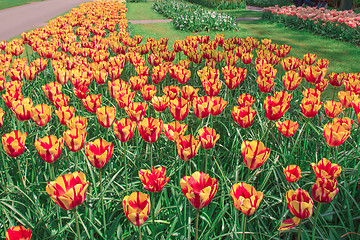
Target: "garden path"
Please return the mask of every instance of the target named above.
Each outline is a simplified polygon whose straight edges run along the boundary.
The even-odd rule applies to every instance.
[[[16,36],[24,32],[34,28],[44,26],[48,20],[53,18],[75,7],[84,2],[89,2],[89,0],[46,0],[41,2],[35,2],[24,5],[6,9],[0,10],[0,41],[7,40]]]

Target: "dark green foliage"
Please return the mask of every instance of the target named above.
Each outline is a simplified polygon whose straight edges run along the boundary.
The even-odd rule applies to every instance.
[[[238,9],[245,8],[246,6],[245,0],[203,0],[185,0],[192,3],[201,5],[212,8],[221,10],[226,9]]]
[[[294,3],[290,0],[247,0],[246,3],[248,5],[253,6],[264,7],[268,7],[278,5],[281,7],[282,6],[291,5]]]

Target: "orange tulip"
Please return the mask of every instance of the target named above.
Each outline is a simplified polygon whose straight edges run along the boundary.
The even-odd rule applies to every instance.
[[[241,146],[241,151],[244,161],[245,165],[251,170],[257,169],[263,165],[270,155],[270,149],[265,147],[264,145],[265,144],[260,141],[255,140],[253,141],[244,141]]]
[[[350,131],[351,127],[352,129],[352,123],[353,125],[354,121],[347,117],[343,117],[345,118],[334,118],[332,124],[339,124],[343,127],[345,128],[343,129]]]
[[[103,70],[97,70],[93,71],[93,73],[94,79],[97,84],[101,85],[105,83],[106,83],[108,74],[109,73]]]
[[[58,159],[62,152],[64,139],[62,138],[57,139],[55,135],[50,135],[43,138],[35,140],[35,147],[37,151],[40,156],[45,162],[52,163],[56,161]]]
[[[60,93],[60,94],[55,95],[52,102],[55,106],[58,109],[63,106],[68,106],[69,98],[70,97],[64,94]]]
[[[34,122],[39,126],[43,127],[44,126],[50,121],[52,113],[52,107],[45,104],[39,104],[31,109],[31,117]]]
[[[191,104],[190,101],[187,100],[183,98],[177,98],[173,100],[170,100],[169,107],[170,112],[174,119],[178,121],[181,121],[185,119],[189,112]]]
[[[342,108],[342,104],[340,102],[332,101],[327,101],[325,105],[324,106],[326,115],[331,118],[334,118],[338,116],[344,109]]]
[[[312,118],[316,116],[321,107],[323,103],[324,102],[320,101],[320,98],[312,97],[308,97],[310,98],[303,98],[303,99],[300,105],[303,115],[308,118]]]
[[[102,127],[107,128],[111,127],[111,126],[115,120],[116,114],[116,108],[112,107],[105,106],[103,107],[97,108],[96,113],[98,122]]]
[[[193,103],[193,109],[194,113],[197,118],[202,119],[206,117],[210,114],[210,110],[212,106],[212,104],[211,97],[205,96],[201,97],[198,97],[194,98]]]
[[[311,193],[314,200],[315,201],[321,203],[330,203],[335,197],[339,190],[337,187],[337,181],[335,180],[324,178],[317,178],[315,183],[312,188],[312,192]]]
[[[116,136],[121,142],[125,142],[129,141],[133,137],[136,127],[136,123],[127,118],[123,118],[119,121],[115,121],[113,125],[113,129]]]
[[[69,149],[70,151],[75,152],[79,151],[84,146],[87,133],[87,132],[88,131],[75,128],[72,128],[74,129],[64,131],[63,136],[65,143]]]
[[[9,156],[14,158],[20,155],[24,152],[25,148],[25,142],[27,134],[26,132],[24,133],[19,132],[21,131],[15,130],[11,132],[3,135],[1,140],[2,140],[3,149]]]
[[[129,82],[130,86],[133,91],[140,91],[143,86],[146,85],[147,81],[147,77],[145,76],[132,76],[129,80]]]
[[[207,95],[212,97],[213,96],[217,96],[219,93],[221,89],[222,83],[219,79],[207,79],[202,81],[202,84],[206,94]]]
[[[335,73],[333,72],[328,75],[329,79],[331,85],[335,87],[340,87],[343,83],[346,78],[347,78],[347,74],[343,72],[344,73]]]
[[[65,125],[67,125],[67,122],[72,118],[73,118],[75,112],[75,108],[70,106],[62,106],[61,108],[60,106],[58,110],[55,110],[55,113],[58,117],[60,124]]]
[[[163,89],[164,94],[168,96],[171,99],[169,100],[173,100],[176,99],[179,95],[180,88],[176,86],[171,85],[169,86],[165,86]]]
[[[234,106],[231,112],[234,120],[236,122],[243,128],[247,128],[251,126],[255,117],[257,113],[257,112],[250,107],[242,107]]]
[[[156,93],[156,87],[153,85],[146,85],[148,84],[144,85],[141,89],[141,93],[144,100],[145,101],[151,101],[154,96]]]
[[[240,95],[237,99],[239,107],[251,107],[255,101],[254,97],[251,95],[247,93],[244,93]]]
[[[131,120],[137,122],[143,120],[145,116],[146,112],[147,108],[148,110],[148,106],[146,103],[142,102],[131,102],[128,107],[125,107],[125,110]]]
[[[294,135],[294,134],[297,130],[299,126],[299,124],[290,120],[285,120],[284,122],[278,121],[276,122],[276,126],[280,133],[286,137],[290,137]]]
[[[8,228],[5,235],[6,240],[30,240],[31,238],[32,232],[30,228],[26,229],[26,228],[20,225],[21,226],[16,226]]]
[[[155,110],[155,111],[160,112],[164,112],[168,106],[170,100],[168,96],[165,95],[161,97],[155,96],[151,99],[152,104]]]
[[[198,130],[199,136],[199,140],[203,149],[209,149],[213,148],[218,140],[219,140],[220,136],[221,135],[215,133],[217,132],[213,129],[208,127],[204,127]]]
[[[24,78],[29,81],[31,81],[35,80],[36,76],[38,72],[37,68],[34,66],[25,66],[24,68],[23,75],[24,73]]]
[[[167,73],[167,68],[164,66],[161,65],[154,67],[152,70],[151,78],[154,84],[159,84],[165,77]]]
[[[218,179],[212,178],[207,174],[202,172],[197,171],[190,176],[185,176],[181,179],[180,184],[182,192],[192,205],[197,209],[201,209],[208,205],[211,201],[216,193],[218,189]]]
[[[323,178],[335,180],[340,174],[342,170],[341,166],[337,165],[339,164],[331,163],[328,159],[324,158],[317,163],[318,164],[312,163],[310,164],[316,176],[316,178]]]
[[[182,98],[187,99],[185,100],[193,101],[198,95],[198,93],[199,89],[197,88],[193,88],[193,87],[189,85],[186,85],[182,87],[181,94]]]
[[[54,98],[54,96],[59,94],[61,93],[62,85],[57,82],[51,82],[42,86],[41,87],[46,97],[52,102]]]
[[[359,100],[358,95],[353,92],[347,91],[340,91],[339,90],[338,95],[339,100],[343,107],[348,108],[349,108],[357,104],[358,103],[360,103],[360,98]],[[354,109],[356,112],[355,108]]]
[[[116,97],[115,99],[117,103],[120,108],[124,109],[130,105],[130,104],[133,100],[135,96],[135,92],[131,92],[130,90],[121,90],[123,91],[119,91],[116,93]]]
[[[283,168],[283,170],[286,180],[291,183],[297,182],[301,177],[301,170],[299,166],[297,165],[289,165],[285,168]]]
[[[224,109],[226,107],[227,103],[223,98],[219,97],[212,97],[212,106],[210,110],[210,114],[214,116],[216,116],[220,114]]]
[[[302,79],[296,71],[290,71],[286,72],[282,79],[283,79],[283,83],[286,90],[291,91],[295,90],[299,85],[300,84]]]
[[[74,117],[68,120],[70,121],[67,122],[67,126],[71,129],[78,128],[76,129],[82,130],[86,130],[87,126],[87,118],[79,116],[75,117]]]
[[[234,205],[236,209],[240,211],[244,214],[248,216],[250,216],[254,214],[254,213],[258,208],[262,200],[264,195],[262,192],[258,191],[252,186],[246,183],[242,182],[235,184],[231,187],[230,194],[233,200]]]
[[[86,197],[86,191],[89,184],[86,180],[86,175],[78,171],[71,174],[67,174],[57,177],[56,181],[49,182],[46,187],[46,191],[50,196],[53,201],[61,208],[65,210],[71,210],[75,208],[83,203]]]
[[[200,147],[200,141],[195,139],[193,135],[189,135],[183,136],[185,135],[179,135],[179,136],[176,140],[177,152],[179,156],[182,160],[187,161],[196,156],[197,153]]]
[[[30,119],[31,117],[31,112],[33,107],[33,103],[32,100],[28,97],[23,99],[15,101],[12,103],[12,107],[11,109],[19,121],[26,121]]]
[[[85,145],[85,154],[90,162],[92,166],[96,167],[96,168],[100,169],[106,165],[110,159],[113,153],[114,147],[114,145],[110,142],[105,141],[107,140],[101,139],[97,139],[93,142],[87,142]]]
[[[102,95],[100,94],[96,95],[92,94],[91,95],[87,95],[87,97],[81,100],[83,104],[87,110],[88,111],[92,113],[96,113],[97,109],[101,106],[102,99]]]
[[[280,64],[281,64],[284,70],[284,71],[288,71],[295,70],[299,67],[300,63],[299,59],[295,58],[297,57],[290,56],[290,57],[285,58],[282,60],[281,60]],[[287,90],[291,91],[288,89],[287,89]]]
[[[168,124],[164,124],[163,128],[163,132],[166,137],[171,141],[176,141],[179,137],[180,136],[184,135],[185,131],[187,130],[187,126],[185,123],[181,123],[176,121],[173,122]]]
[[[163,121],[160,119],[148,118],[144,118],[143,120],[137,123],[137,126],[141,136],[144,140],[145,141],[149,143],[153,143],[156,142],[160,135],[162,131],[163,125]]]
[[[316,54],[308,53],[304,55],[303,54],[304,61],[307,65],[311,65],[315,63],[317,55]]]
[[[136,226],[141,226],[147,219],[149,215],[150,211],[150,199],[149,195],[139,192],[134,192],[129,196],[125,196],[123,199],[123,208],[126,216],[129,221]]]
[[[276,121],[281,118],[290,107],[290,106],[289,102],[285,99],[282,99],[278,96],[272,97],[274,96],[268,96],[265,98],[264,105],[266,117],[270,120]]]
[[[164,167],[160,167],[156,169],[153,166],[151,170],[147,169],[146,170],[142,169],[139,170],[139,176],[144,188],[150,192],[160,192],[168,182],[170,180],[169,179],[166,175],[166,168]]]
[[[299,188],[295,191],[293,190],[289,190],[286,194],[286,200],[288,208],[292,214],[301,219],[307,219],[311,217],[313,212],[313,201],[310,196],[308,192]]]
[[[21,92],[19,91],[14,91],[16,92],[10,91],[6,91],[4,95],[3,93],[1,96],[5,103],[7,107],[11,109],[12,108],[12,104],[16,101],[24,99],[23,98],[23,96]]]
[[[324,126],[324,134],[325,140],[329,146],[338,146],[344,143],[346,139],[350,136],[350,131],[346,129],[345,128],[345,127],[338,123],[336,124],[329,123]]]

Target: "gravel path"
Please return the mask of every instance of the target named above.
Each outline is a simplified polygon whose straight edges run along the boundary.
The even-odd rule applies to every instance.
[[[34,28],[39,27],[46,25],[46,22],[55,17],[67,11],[72,8],[76,7],[80,4],[84,2],[89,2],[89,0],[47,0],[40,2],[35,2],[28,4],[11,8],[0,10],[0,41],[7,40],[16,36],[24,32]]]

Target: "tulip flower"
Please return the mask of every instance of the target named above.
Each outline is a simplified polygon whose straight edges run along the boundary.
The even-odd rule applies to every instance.
[[[345,118],[334,118],[332,124],[339,124],[347,130],[350,131],[351,128],[353,123],[354,123],[354,121],[347,117],[343,117]]]
[[[281,100],[281,99],[277,97],[268,96],[265,98],[264,105],[266,117],[270,120],[276,121],[281,118],[290,107],[290,105],[288,102],[288,101]]]
[[[17,226],[11,227],[6,231],[5,236],[6,240],[30,240],[31,238],[32,232],[30,228],[26,229],[26,228],[20,225],[21,226]]]
[[[137,122],[143,120],[145,116],[146,112],[147,108],[148,110],[148,106],[146,103],[142,102],[131,102],[128,107],[125,107],[125,110],[131,120]]]
[[[342,108],[342,104],[340,102],[332,101],[327,101],[325,105],[324,106],[326,115],[331,118],[334,118],[338,116],[344,109]]]
[[[212,106],[210,110],[210,114],[213,116],[217,116],[218,115],[223,111],[227,104],[227,103],[223,98],[219,97],[212,97]]]
[[[223,76],[224,74],[224,79],[226,86],[230,89],[234,89],[238,87],[238,85],[244,81],[246,77],[247,73],[247,69],[245,68],[238,68],[229,66],[225,66],[227,67],[222,68]]]
[[[291,183],[297,182],[301,177],[301,170],[299,166],[297,165],[289,165],[285,168],[283,168],[283,170],[286,180]]]
[[[71,174],[67,174],[57,177],[56,181],[49,182],[46,187],[46,191],[50,196],[53,201],[61,208],[65,210],[71,210],[82,204],[84,202],[86,195],[86,191],[89,184],[86,180],[86,175],[78,171]]]
[[[345,79],[347,78],[347,74],[343,72],[344,73],[335,73],[333,72],[328,75],[330,84],[335,87],[339,87],[343,84]]]
[[[148,118],[144,118],[143,120],[137,123],[137,125],[139,132],[141,136],[144,140],[145,141],[149,143],[153,143],[156,142],[160,135],[162,131],[163,125],[163,121],[160,119]]]
[[[44,126],[50,121],[52,113],[52,107],[45,104],[39,104],[31,109],[31,117],[34,122],[39,126],[42,127]]]
[[[303,98],[303,99],[300,105],[303,115],[308,118],[312,118],[316,116],[321,107],[323,103],[324,102],[320,101],[320,98],[312,97],[308,97],[310,98]]]
[[[182,87],[181,94],[182,98],[183,98],[187,100],[192,101],[198,96],[198,92],[199,90],[197,87],[196,89],[189,85],[186,85]]]
[[[303,56],[305,64],[310,65],[314,64],[316,60],[317,55],[316,54],[308,53],[304,55]]]
[[[4,151],[11,157],[15,158],[23,153],[25,149],[25,142],[27,134],[28,133],[22,133],[18,130],[14,130],[13,132],[7,133],[2,136],[2,143]]]
[[[278,121],[276,122],[276,126],[280,133],[286,137],[290,137],[294,135],[294,134],[297,130],[299,126],[299,124],[290,120],[285,120],[284,122]]]
[[[144,188],[150,192],[160,192],[168,182],[170,180],[169,179],[166,175],[166,168],[164,167],[160,167],[156,169],[153,166],[151,170],[147,169],[145,170],[143,169],[139,170],[139,176]]]
[[[331,163],[328,159],[324,158],[317,163],[318,164],[312,163],[310,164],[313,169],[316,176],[316,178],[323,178],[335,180],[340,174],[342,170],[341,166],[337,165],[339,164]]]
[[[202,172],[197,171],[190,176],[185,176],[181,179],[180,184],[182,192],[194,208],[201,209],[209,204],[218,190],[218,179],[212,178],[207,174]]]
[[[11,109],[12,108],[12,104],[16,101],[24,99],[23,98],[23,96],[21,92],[19,91],[14,92],[10,91],[6,91],[4,95],[3,93],[1,96],[5,103],[7,107]]]
[[[180,88],[176,86],[171,85],[169,86],[165,86],[163,89],[163,93],[169,97],[171,99],[169,100],[173,100],[176,99],[179,95]]]
[[[123,208],[126,216],[129,221],[136,226],[141,226],[147,219],[149,215],[150,211],[150,199],[149,195],[139,192],[134,192],[129,196],[125,196],[123,199]]]
[[[105,107],[101,107],[96,110],[97,119],[99,123],[102,127],[107,128],[111,127],[111,126],[115,120],[116,114],[116,109],[117,108],[113,107],[103,106]]]
[[[303,73],[305,76],[306,81],[310,83],[317,84],[321,82],[324,78],[326,74],[326,69],[322,69],[316,66],[305,66],[303,69]]]
[[[0,110],[0,128],[3,126],[5,113],[1,107]]]
[[[254,97],[251,95],[247,93],[244,93],[240,95],[237,99],[239,107],[251,107],[255,101]]]
[[[161,97],[155,96],[151,99],[152,104],[155,110],[155,111],[160,112],[164,112],[168,106],[170,100],[168,96],[165,95]]]
[[[70,151],[75,152],[79,151],[84,146],[87,133],[87,132],[88,131],[75,128],[72,128],[74,129],[64,131],[63,136],[65,143],[69,149]]]
[[[51,82],[42,86],[41,87],[46,97],[52,102],[54,98],[54,96],[59,94],[61,93],[62,85],[57,82]]]
[[[233,200],[234,205],[236,209],[240,211],[244,214],[248,216],[250,216],[254,214],[254,213],[258,208],[262,200],[264,195],[262,192],[258,191],[252,186],[246,183],[242,182],[235,184],[231,187],[230,194]]]
[[[187,161],[196,156],[197,153],[200,147],[200,141],[195,139],[196,138],[192,135],[188,135],[184,136],[185,135],[179,135],[178,139],[176,139],[177,152],[179,156],[182,160]]]
[[[342,125],[338,123],[336,124],[329,123],[324,126],[324,133],[325,141],[326,141],[328,145],[334,147],[334,146],[338,146],[344,143],[346,139],[350,136],[350,131],[346,129]]]
[[[171,141],[175,141],[180,137],[178,136],[183,136],[186,130],[187,130],[187,126],[185,123],[181,123],[176,121],[173,122],[168,124],[164,124],[163,128],[163,132],[166,137]]]
[[[291,213],[297,217],[301,219],[306,219],[310,218],[313,212],[313,201],[310,196],[308,192],[299,188],[295,191],[293,190],[289,190],[286,195],[286,199],[287,205]]]
[[[24,68],[23,75],[24,73],[24,78],[29,81],[31,81],[35,80],[36,76],[38,72],[37,68],[34,66],[25,66]]]
[[[67,70],[63,67],[59,68],[54,68],[54,72],[55,78],[58,83],[62,85],[65,85],[68,81],[70,77],[69,71]]]
[[[108,81],[108,89],[111,97],[115,99],[117,98],[117,93],[121,91],[126,91],[124,92],[129,93],[130,89],[130,87],[128,83],[119,79],[118,79],[114,81]]]
[[[344,108],[350,108],[355,105],[356,105],[356,103],[360,102],[360,98],[359,100],[358,95],[353,92],[347,91],[339,91],[338,93],[338,97],[340,102]],[[355,113],[356,111],[354,107]]]
[[[148,84],[144,85],[141,89],[141,93],[144,100],[145,101],[151,101],[152,99],[156,93],[156,89],[155,85],[146,85]]]
[[[178,121],[181,121],[185,119],[189,112],[191,104],[190,101],[187,100],[183,98],[177,98],[173,100],[170,100],[169,107],[170,112],[174,119]]]
[[[87,95],[86,98],[82,99],[82,102],[85,107],[87,110],[88,111],[92,113],[96,113],[97,109],[101,106],[102,99],[102,95],[100,94],[96,95],[92,94],[91,95]]]
[[[154,84],[159,84],[165,77],[167,73],[167,68],[161,65],[154,67],[152,70],[151,78]]]
[[[133,136],[136,128],[136,123],[127,118],[123,118],[119,121],[115,121],[113,125],[113,129],[116,136],[121,142],[126,142],[130,140]]]
[[[202,119],[206,117],[210,114],[210,110],[212,106],[212,104],[211,97],[205,96],[201,97],[198,97],[194,98],[193,103],[193,109],[194,113],[197,118]]]
[[[247,128],[251,126],[255,117],[257,113],[257,112],[250,107],[242,107],[234,106],[231,112],[232,114],[232,116],[235,122],[239,124],[239,126],[243,128]]]
[[[295,57],[291,56],[286,58],[285,57],[282,61],[281,59],[280,65],[281,64],[284,70],[284,71],[288,71],[295,70],[299,67],[300,61]]]
[[[55,110],[55,113],[58,117],[60,124],[65,125],[67,125],[67,122],[74,117],[75,108],[70,106],[62,106],[61,108],[60,106],[58,110]]]
[[[107,78],[108,74],[109,73],[103,70],[96,70],[94,71],[93,72],[94,79],[97,84],[101,85],[105,83],[106,83]]]
[[[108,162],[112,155],[113,154],[114,146],[111,142],[107,142],[106,140],[102,139],[97,139],[93,142],[87,142],[85,145],[85,154],[87,157],[90,163],[95,167],[99,169],[103,168]]]
[[[213,148],[220,137],[220,135],[218,134],[215,133],[217,132],[213,129],[208,127],[204,127],[200,129],[199,128],[198,134],[199,132],[199,140],[203,149],[209,149]]]
[[[66,95],[61,93],[62,94],[58,94],[53,97],[53,101],[52,102],[55,106],[58,109],[63,106],[68,106],[69,98],[70,97]]]
[[[50,135],[43,138],[35,140],[35,147],[38,153],[43,160],[48,163],[52,163],[56,161],[58,159],[62,152],[64,139],[62,138],[57,139],[55,135]]]
[[[132,76],[129,80],[129,82],[130,86],[133,91],[140,91],[143,86],[146,85],[147,79],[147,77],[145,76]]]
[[[265,144],[260,141],[255,140],[253,141],[244,141],[241,146],[241,151],[244,161],[245,165],[251,170],[257,169],[263,165],[270,155],[270,149],[265,147],[264,145]]]
[[[282,79],[283,79],[283,83],[286,90],[291,91],[295,90],[300,84],[302,79],[296,71],[289,71],[287,72],[286,72]]]
[[[28,97],[23,99],[15,101],[12,104],[12,108],[11,108],[16,117],[19,121],[26,121],[30,119],[31,117],[31,111],[33,107],[33,103],[31,99]]]
[[[321,203],[330,203],[335,197],[339,190],[337,187],[337,180],[334,179],[334,180],[326,178],[317,178],[315,184],[313,185],[311,193],[314,200],[315,201]]]
[[[74,117],[68,120],[70,121],[67,122],[67,126],[71,129],[78,128],[76,129],[82,130],[86,130],[87,126],[87,118],[79,116],[75,117]]]
[[[116,94],[116,95],[115,99],[117,103],[120,108],[124,109],[130,105],[133,100],[135,96],[135,92],[130,92],[130,90],[125,90],[121,91],[118,91]]]
[[[202,80],[202,84],[205,91],[206,95],[213,97],[213,96],[217,96],[219,94],[222,84],[222,82],[218,79],[207,79],[203,81]]]

